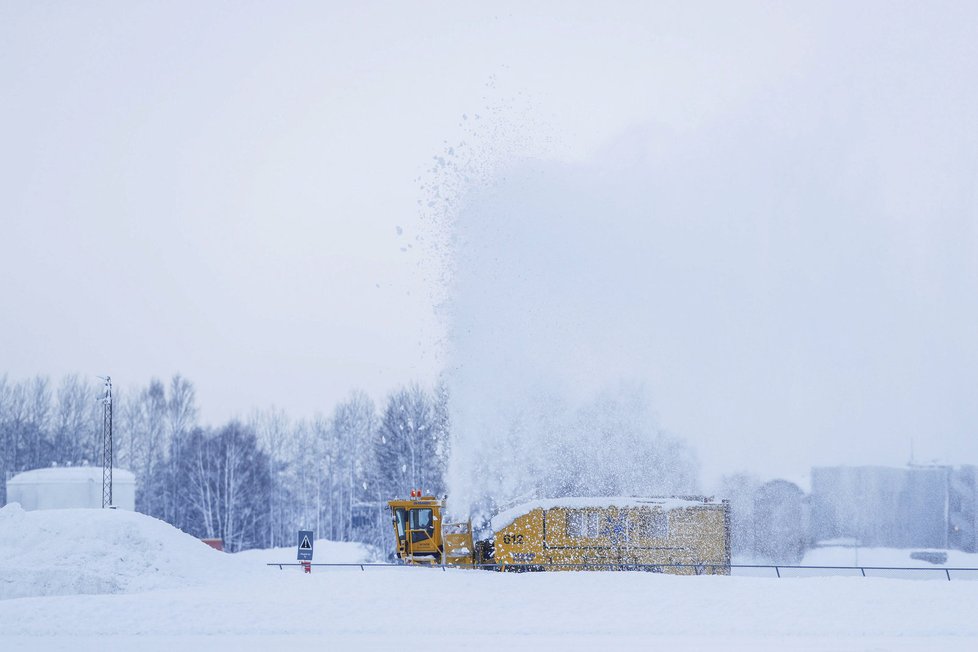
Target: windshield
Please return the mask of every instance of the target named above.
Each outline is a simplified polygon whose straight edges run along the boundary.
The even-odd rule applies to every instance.
[[[413,509],[411,512],[411,530],[433,530],[432,517],[432,509]]]

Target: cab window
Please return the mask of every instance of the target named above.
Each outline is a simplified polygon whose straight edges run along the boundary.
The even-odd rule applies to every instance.
[[[395,524],[398,538],[402,540],[405,538],[406,518],[405,510],[402,508],[397,508],[395,511]]]
[[[411,530],[433,530],[433,513],[431,509],[413,509],[411,512]]]
[[[411,543],[418,543],[434,538],[434,533],[433,512],[431,508],[425,509],[422,508],[410,510]]]

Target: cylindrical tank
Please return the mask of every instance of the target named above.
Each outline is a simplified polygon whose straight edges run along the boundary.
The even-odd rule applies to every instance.
[[[30,470],[11,477],[6,484],[8,503],[18,503],[26,510],[73,508],[102,508],[102,467],[82,466],[78,467],[55,467]],[[113,506],[133,511],[135,504],[135,475],[126,470],[113,468]]]

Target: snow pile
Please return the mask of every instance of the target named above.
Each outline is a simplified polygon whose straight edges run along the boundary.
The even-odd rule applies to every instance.
[[[366,563],[380,561],[381,555],[377,550],[363,543],[355,542],[334,541],[325,539],[319,539],[314,542],[313,549],[313,563]],[[255,549],[242,551],[232,555],[253,565],[276,563],[296,563],[297,555],[297,546],[263,549]]]
[[[0,509],[0,599],[36,596],[116,593],[127,593],[188,586],[212,580],[229,567],[238,568],[243,566],[228,555],[218,552],[196,539],[161,521],[139,513],[118,510],[76,509],[25,511],[15,502]]]

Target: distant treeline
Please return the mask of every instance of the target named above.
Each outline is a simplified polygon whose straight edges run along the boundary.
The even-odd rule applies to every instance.
[[[429,391],[415,384],[393,391],[379,409],[364,392],[354,391],[327,416],[295,421],[277,409],[254,411],[248,419],[210,428],[200,425],[194,385],[178,374],[166,384],[154,379],[147,386],[114,390],[114,465],[136,473],[136,509],[168,522],[197,537],[223,539],[226,550],[293,545],[296,529],[313,529],[318,537],[366,542],[389,552],[393,544],[386,501],[417,489],[443,496],[450,447],[448,393],[443,383]],[[495,437],[493,446],[476,450],[471,480],[482,488],[472,511],[477,520],[493,514],[500,501],[574,495],[648,495],[696,492],[696,454],[685,442],[638,418],[635,395],[603,394],[575,410],[559,411],[552,419],[513,424]],[[56,386],[43,376],[16,382],[0,378],[0,478],[25,470],[60,465],[101,464],[102,383],[67,375]],[[516,460],[535,471],[515,485],[504,469]],[[0,499],[6,500],[5,485],[0,484]]]
[[[136,510],[169,522],[194,536],[223,539],[226,550],[292,545],[298,527],[313,528],[319,537],[341,540],[357,540],[386,548],[385,501],[391,497],[407,495],[413,487],[442,494],[449,442],[446,392],[440,386],[431,393],[414,384],[391,393],[380,412],[366,394],[355,391],[327,417],[295,421],[279,410],[255,411],[247,421],[233,421],[216,428],[200,426],[194,386],[187,379],[175,375],[167,385],[156,379],[144,387],[114,392],[115,466],[133,471],[137,476]],[[67,375],[56,387],[44,376],[14,383],[0,376],[0,471],[3,478],[24,470],[57,465],[101,464],[101,383]],[[0,505],[7,499],[4,483],[0,487]]]

